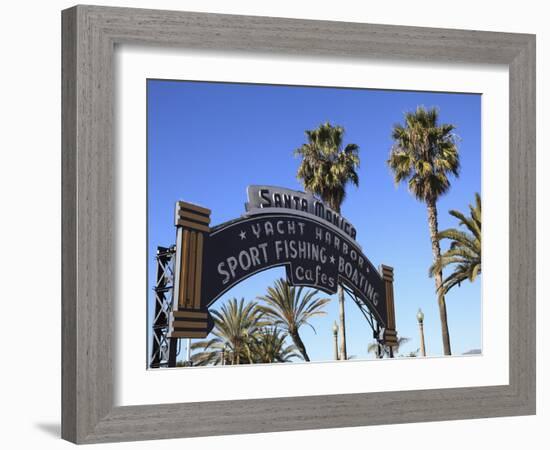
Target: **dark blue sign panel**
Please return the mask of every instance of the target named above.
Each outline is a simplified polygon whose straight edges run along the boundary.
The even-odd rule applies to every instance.
[[[387,314],[385,298],[384,283],[379,273],[366,257],[352,238],[331,224],[306,214],[292,213],[270,213],[241,218],[212,228],[209,233],[204,236],[203,271],[201,295],[203,307],[208,307],[229,289],[250,276],[267,269],[285,265],[288,280],[292,285],[313,287],[330,294],[336,294],[339,282],[345,285],[368,306],[383,327],[387,322]]]

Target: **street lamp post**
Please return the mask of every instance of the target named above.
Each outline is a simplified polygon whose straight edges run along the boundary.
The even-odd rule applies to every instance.
[[[186,344],[187,344],[186,351],[186,360],[189,364],[191,360],[191,340],[192,339],[188,338]]]
[[[339,360],[338,341],[338,332],[339,328],[336,322],[334,322],[332,330],[333,332],[333,338],[334,354],[334,358],[335,360]]]
[[[424,314],[420,308],[419,309],[417,315],[417,320],[419,325],[420,337],[420,346],[421,356],[425,357],[426,355],[425,345],[424,332],[423,321],[424,323]]]

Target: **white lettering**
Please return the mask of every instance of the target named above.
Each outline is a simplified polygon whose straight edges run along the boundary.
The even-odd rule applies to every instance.
[[[224,276],[224,278],[221,283],[225,285],[228,282],[230,278],[230,274],[224,269],[225,263],[226,262],[222,262],[218,264],[217,268],[220,275]]]
[[[235,269],[237,268],[238,264],[237,258],[236,258],[232,256],[228,258],[227,257],[227,261],[230,272],[232,277],[234,278],[235,276]]]
[[[242,250],[239,254],[238,259],[240,267],[243,271],[247,271],[251,266],[252,262],[250,256],[246,250]]]
[[[251,227],[253,233],[256,237],[258,240],[260,237],[260,231],[261,233],[260,225],[258,224],[252,224]]]
[[[275,249],[277,261],[278,259],[279,261],[281,252],[283,251],[282,246],[283,241],[278,240],[274,243],[275,245]]]

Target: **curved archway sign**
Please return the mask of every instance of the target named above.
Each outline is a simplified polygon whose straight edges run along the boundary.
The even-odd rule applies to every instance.
[[[351,223],[310,194],[271,186],[249,186],[245,215],[233,220],[210,228],[210,209],[180,201],[176,203],[175,220],[177,232],[174,295],[168,336],[172,338],[205,338],[211,330],[214,323],[207,309],[227,291],[249,277],[269,268],[284,266],[288,282],[295,286],[307,286],[332,294],[336,293],[338,284],[343,284],[371,313],[383,331],[380,339],[384,344],[392,346],[396,344],[395,318],[393,300],[393,268],[382,265],[380,273],[368,259],[356,241],[356,230]]]

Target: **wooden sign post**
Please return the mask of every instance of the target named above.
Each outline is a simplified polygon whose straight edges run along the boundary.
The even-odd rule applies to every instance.
[[[176,235],[177,242],[176,249],[174,295],[174,299],[169,331],[169,338],[205,338],[211,329],[209,316],[206,308],[202,308],[201,297],[202,274],[205,234],[210,233],[210,210],[187,202],[179,201],[176,205],[175,217]]]
[[[387,321],[383,336],[384,344],[390,347],[390,357],[393,357],[393,349],[397,344],[397,337],[395,315],[394,301],[393,282],[394,278],[393,273],[393,268],[382,264],[380,268],[385,287],[385,298],[387,314]]]

